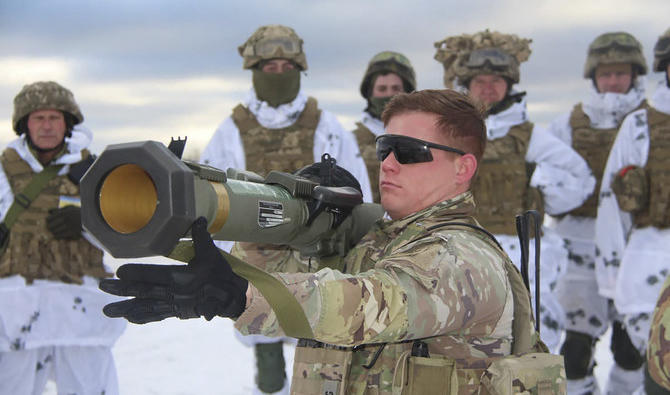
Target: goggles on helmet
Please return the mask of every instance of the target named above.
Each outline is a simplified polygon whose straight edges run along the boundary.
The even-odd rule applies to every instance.
[[[376,137],[376,154],[379,161],[385,160],[392,151],[396,159],[401,164],[410,164],[428,162],[432,161],[433,157],[430,148],[433,148],[455,153],[461,155],[465,155],[465,152],[455,148],[401,135],[389,134],[384,134]]]
[[[639,44],[635,38],[628,34],[624,33],[614,33],[612,34],[606,34],[596,38],[594,42],[590,45],[589,50],[592,51],[600,51],[608,49],[612,47],[617,46],[627,49],[639,49]]]
[[[661,57],[665,56],[670,55],[670,37],[664,37],[660,39],[659,39],[654,48],[654,55],[657,57]]]
[[[280,47],[283,54],[291,56],[301,54],[301,46],[299,41],[288,38],[271,38],[257,42],[254,46],[255,55],[263,57],[267,57],[275,55]]]
[[[497,48],[488,48],[486,49],[481,49],[472,51],[469,56],[465,66],[469,68],[480,68],[486,66],[487,62],[491,66],[500,68],[513,66],[515,62],[511,55]]]
[[[392,61],[411,69],[412,67],[410,61],[406,57],[401,54],[394,52],[388,51],[380,53],[370,60],[370,64],[380,63]]]

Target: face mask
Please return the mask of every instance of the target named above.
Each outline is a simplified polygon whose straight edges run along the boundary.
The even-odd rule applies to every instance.
[[[392,96],[388,97],[373,97],[369,98],[368,102],[369,102],[367,111],[376,118],[380,119],[383,111],[386,105],[392,98]]]
[[[266,102],[273,107],[278,107],[279,105],[289,103],[295,99],[299,92],[300,88],[300,70],[296,69],[286,71],[282,73],[267,73],[257,69],[252,69],[252,79],[255,92],[258,99]]]

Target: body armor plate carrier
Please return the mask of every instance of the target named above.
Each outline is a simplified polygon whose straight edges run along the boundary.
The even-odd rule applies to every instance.
[[[233,111],[232,118],[239,130],[244,149],[247,169],[265,177],[270,170],[274,170],[291,173],[314,162],[314,156],[313,152],[315,131],[319,122],[321,112],[318,108],[316,99],[310,97],[307,102],[303,111],[295,123],[287,127],[278,129],[269,129],[260,125],[251,111],[242,105],[235,107]]]
[[[526,162],[525,158],[534,124],[526,122],[511,128],[505,136],[487,142],[486,148],[476,177],[471,188],[476,201],[477,208],[475,216],[482,226],[494,234],[516,235],[515,216],[529,209],[534,209],[543,214],[542,196],[537,189],[529,187],[529,180],[535,167]]]
[[[73,240],[56,240],[46,227],[46,219],[50,210],[58,207],[60,196],[79,196],[79,187],[70,181],[66,175],[60,175],[51,180],[32,204],[19,215],[11,230],[8,246],[0,260],[0,278],[15,275],[22,275],[29,284],[35,279],[45,279],[67,283],[82,283],[82,276],[87,275],[99,278],[112,276],[104,270],[102,259],[103,253],[84,238]],[[8,148],[2,154],[0,161],[13,191],[17,193],[23,190],[35,174],[27,162],[22,159],[14,149]],[[90,154],[86,151],[82,151],[83,158]]]
[[[647,111],[647,119],[650,135],[648,160],[645,168],[648,179],[649,191],[649,198],[648,203],[644,209],[635,214],[634,222],[636,227],[652,226],[663,229],[670,227],[670,115],[662,113],[650,107]]]
[[[572,130],[572,147],[587,163],[596,179],[597,184],[594,191],[600,191],[603,174],[609,153],[617,134],[618,127],[609,129],[596,129],[591,126],[590,120],[584,112],[581,103],[574,106],[570,116],[569,123]],[[570,215],[595,218],[597,213],[598,197],[598,193],[595,192],[580,206],[571,211]]]

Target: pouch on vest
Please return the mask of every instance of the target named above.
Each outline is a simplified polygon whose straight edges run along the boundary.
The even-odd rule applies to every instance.
[[[301,338],[296,349],[291,387],[291,393],[295,395],[346,395],[346,391],[353,352],[351,348],[333,346],[321,343],[319,347],[303,343],[311,341]]]
[[[48,166],[40,172],[34,175],[26,187],[19,193],[15,195],[13,201],[5,215],[4,219],[0,224],[0,255],[3,255],[9,243],[10,231],[19,216],[24,210],[28,208],[50,181],[56,177],[63,165]]]
[[[648,177],[645,169],[637,166],[632,166],[617,173],[611,184],[611,188],[615,195],[620,208],[622,211],[634,213],[643,209],[647,206],[649,199],[649,192]]]
[[[521,356],[513,355],[494,361],[485,371],[481,379],[481,393],[485,394],[498,395],[531,394],[542,395],[566,394],[566,382],[563,356],[545,353],[529,353]]]
[[[412,356],[409,349],[398,358],[394,373],[392,388],[393,395],[454,395],[458,394],[458,382],[456,374],[457,371],[454,360],[441,355],[437,355],[429,357]]]

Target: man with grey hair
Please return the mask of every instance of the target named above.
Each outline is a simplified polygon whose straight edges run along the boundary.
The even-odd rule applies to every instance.
[[[79,180],[93,160],[87,148],[92,139],[91,131],[81,126],[83,116],[71,91],[55,82],[49,81],[26,84],[14,99],[13,127],[19,138],[10,142],[0,157],[0,246],[0,394],[42,394],[48,378],[54,379],[59,393],[88,394],[118,394],[118,384],[111,348],[125,328],[124,323],[106,318],[101,310],[110,298],[97,289],[99,279],[110,276],[103,264],[103,252],[83,237],[79,204]]]

